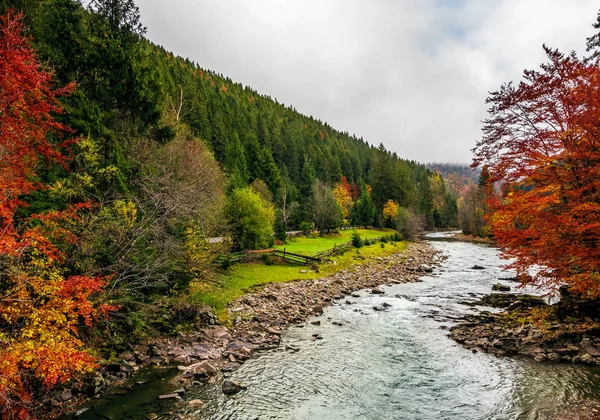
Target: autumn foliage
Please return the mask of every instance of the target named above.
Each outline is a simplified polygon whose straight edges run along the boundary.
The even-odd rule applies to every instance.
[[[507,84],[488,98],[490,117],[485,122],[483,139],[476,145],[474,164],[487,168],[489,176],[486,182],[489,188],[494,182],[502,185],[503,199],[489,204],[494,206],[495,212],[490,221],[493,232],[506,257],[514,258],[510,266],[516,269],[525,283],[554,288],[566,283],[574,292],[591,297],[600,296],[600,70],[598,62],[585,63],[573,54],[568,55],[546,48],[548,60],[538,71],[525,71],[523,81],[517,85]],[[540,270],[528,274],[528,269],[534,265]]]
[[[396,218],[398,214],[398,209],[399,209],[398,205],[395,201],[391,200],[388,200],[385,204],[383,208],[382,214],[385,221],[389,224],[391,224]]]
[[[53,116],[61,111],[57,98],[73,91],[73,85],[54,90],[51,85],[52,74],[40,68],[36,56],[23,36],[21,16],[9,15],[1,17],[0,28],[0,293],[0,418],[30,418],[30,404],[41,392],[69,379],[73,373],[90,370],[95,366],[94,358],[86,351],[78,334],[80,325],[91,326],[99,310],[90,300],[91,295],[101,290],[105,281],[101,278],[70,274],[65,267],[66,249],[78,239],[69,231],[69,225],[77,221],[77,214],[86,204],[77,205],[44,214],[16,217],[25,206],[22,197],[44,187],[36,179],[36,166],[47,163],[65,164],[66,158],[64,152],[72,140],[64,140],[72,131],[56,121]]]
[[[336,183],[333,189],[333,193],[335,197],[338,204],[342,211],[344,219],[348,219],[350,214],[351,209],[353,204],[353,200],[351,187],[347,180],[348,179],[343,175],[339,183]]]

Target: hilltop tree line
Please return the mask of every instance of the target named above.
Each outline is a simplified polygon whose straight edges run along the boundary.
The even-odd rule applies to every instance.
[[[409,235],[415,220],[428,227],[455,225],[457,212],[454,192],[440,176],[415,162],[403,160],[381,146],[375,147],[217,74],[148,42],[137,6],[132,0],[94,0],[84,5],[76,0],[0,0],[0,177],[0,411],[3,418],[22,418],[31,414],[48,389],[96,366],[95,355],[109,358],[114,352],[126,350],[132,340],[145,338],[154,331],[170,331],[170,323],[199,313],[191,303],[173,305],[192,281],[212,281],[213,259],[231,244],[208,241],[215,236],[233,237],[233,246],[242,249],[268,246],[275,237],[285,240],[285,230],[314,228],[327,232],[344,224],[393,226]]]
[[[431,190],[432,171],[415,162],[402,159],[382,146],[375,147],[352,135],[334,129],[325,123],[303,115],[273,99],[180,57],[144,39],[145,32],[136,5],[130,0],[94,0],[87,9],[76,0],[55,0],[44,2],[3,0],[5,9],[15,3],[23,10],[33,43],[42,63],[53,68],[58,86],[76,81],[77,87],[75,94],[63,102],[68,112],[62,119],[78,133],[89,137],[97,144],[103,165],[117,168],[114,178],[96,187],[96,194],[108,190],[124,194],[134,190],[138,166],[132,160],[128,148],[131,137],[143,136],[165,145],[177,136],[178,127],[187,126],[192,137],[201,139],[208,146],[227,177],[229,190],[246,186],[256,180],[263,180],[276,202],[299,202],[299,207],[287,224],[292,228],[298,228],[301,222],[312,220],[312,206],[308,198],[313,196],[313,185],[317,179],[331,186],[344,177],[360,190],[362,184],[369,184],[378,216],[388,198],[424,216],[428,227],[439,225],[441,220],[434,217],[434,211],[445,214],[442,219],[454,222],[453,209],[436,207]],[[365,224],[381,224],[379,216]]]

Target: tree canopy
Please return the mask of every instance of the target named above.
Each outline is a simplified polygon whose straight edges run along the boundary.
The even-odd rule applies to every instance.
[[[517,85],[509,83],[492,93],[488,99],[490,117],[485,121],[483,138],[476,145],[474,165],[483,167],[488,172],[487,183],[488,189],[495,183],[502,183],[503,201],[491,200],[490,204],[495,211],[490,222],[495,237],[503,248],[505,256],[515,260],[509,265],[517,270],[524,282],[554,288],[566,283],[573,291],[586,296],[600,297],[600,176],[600,68],[597,59],[587,62],[578,58],[574,53],[567,55],[545,47],[548,60],[539,70],[525,70],[523,80]],[[529,273],[531,266],[538,266],[540,271]]]

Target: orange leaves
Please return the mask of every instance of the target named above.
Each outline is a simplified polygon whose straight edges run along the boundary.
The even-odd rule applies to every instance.
[[[574,291],[587,296],[600,296],[600,133],[600,68],[597,62],[585,63],[573,54],[567,56],[546,48],[549,63],[543,64],[540,71],[525,71],[525,80],[517,86],[510,84],[504,86],[488,98],[490,118],[485,121],[484,136],[475,149],[474,165],[482,165],[489,170],[488,186],[501,181],[505,193],[503,202],[490,203],[496,212],[491,219],[493,231],[506,256],[515,260],[511,265],[521,274],[526,274],[531,265],[538,265],[541,270],[531,278],[523,276],[528,282],[542,286],[555,288],[564,283],[568,284]]]
[[[78,212],[90,208],[89,202],[75,205],[61,211],[55,211],[23,218],[16,215],[24,204],[19,197],[43,188],[36,180],[35,169],[41,161],[65,164],[66,158],[62,151],[75,140],[63,140],[72,131],[56,121],[53,115],[62,112],[57,97],[72,92],[73,84],[57,90],[51,87],[52,74],[41,69],[29,44],[21,35],[22,27],[21,17],[9,15],[0,18],[0,145],[0,384],[0,418],[30,418],[30,403],[34,401],[43,387],[49,388],[67,380],[75,373],[88,371],[96,366],[94,359],[85,349],[84,343],[79,339],[79,329],[83,323],[89,327],[100,313],[91,299],[105,284],[105,279],[80,275],[70,276],[64,264],[68,247],[78,239],[68,228],[79,220]],[[57,143],[52,143],[47,139],[57,139]],[[104,307],[102,313],[111,307]]]
[[[337,202],[341,209],[343,214],[343,218],[346,219],[349,217],[351,208],[353,203],[350,185],[349,185],[345,176],[343,176],[340,182],[335,185],[333,189],[333,194]]]

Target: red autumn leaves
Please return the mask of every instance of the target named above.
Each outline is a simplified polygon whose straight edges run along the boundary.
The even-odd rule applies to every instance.
[[[508,83],[488,98],[490,117],[485,121],[483,139],[476,145],[474,164],[482,166],[489,172],[488,184],[501,183],[503,191],[503,201],[491,203],[495,211],[490,221],[493,232],[506,257],[515,259],[511,264],[527,283],[554,288],[566,283],[575,292],[588,297],[600,297],[600,68],[597,61],[590,62],[546,48],[548,62],[542,65],[540,70],[524,72],[524,80],[517,86]],[[538,268],[531,278],[528,273],[531,266]]]
[[[52,86],[52,73],[41,69],[35,54],[22,34],[23,29],[21,17],[8,14],[0,20],[0,279],[0,414],[1,418],[30,418],[31,404],[39,393],[69,379],[73,373],[87,371],[95,367],[95,358],[86,351],[78,333],[82,323],[90,326],[98,314],[98,308],[90,299],[93,294],[99,292],[105,283],[105,279],[80,275],[71,275],[65,265],[65,248],[78,239],[66,226],[77,219],[77,215],[87,204],[74,205],[63,210],[28,216],[16,216],[26,206],[21,197],[44,188],[37,179],[35,170],[41,165],[51,163],[65,165],[65,151],[74,140],[65,140],[72,131],[57,121],[54,116],[62,111],[57,98],[73,92],[74,84],[56,90]]]

